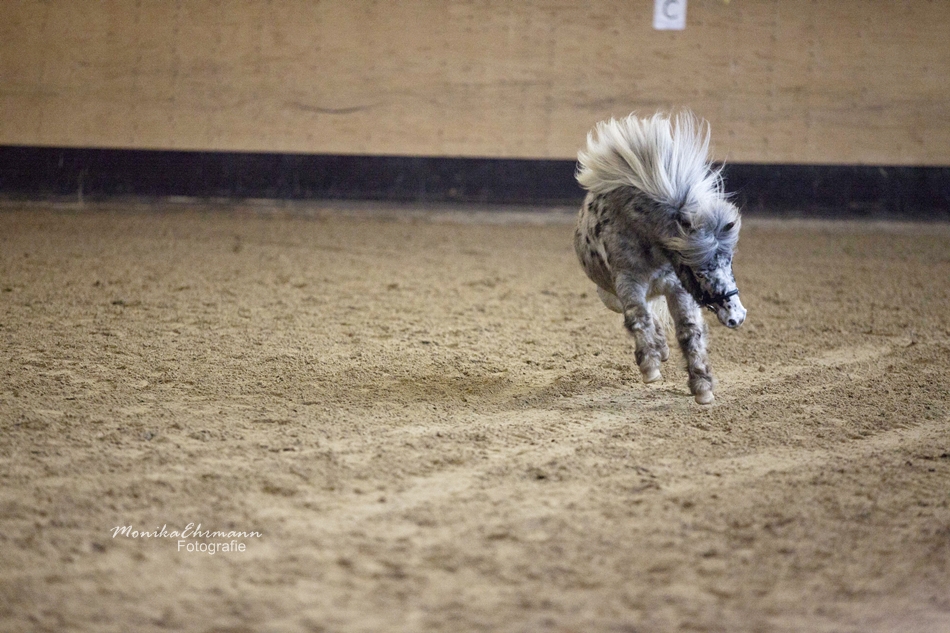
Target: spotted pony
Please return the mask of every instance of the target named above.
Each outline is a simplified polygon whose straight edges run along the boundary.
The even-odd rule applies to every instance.
[[[623,315],[625,327],[635,340],[635,358],[646,384],[662,379],[659,366],[670,357],[666,331],[673,330],[686,362],[689,389],[699,404],[713,403],[714,380],[707,357],[707,330],[700,307],[710,308],[725,327],[738,328],[746,317],[731,265],[741,226],[740,212],[723,191],[720,169],[713,166],[709,158],[709,126],[687,111],[674,116],[656,114],[646,119],[631,115],[623,119],[600,122],[588,136],[586,149],[578,153],[577,181],[588,191],[579,214],[574,240],[575,251],[588,277],[596,284],[599,297],[608,308]]]

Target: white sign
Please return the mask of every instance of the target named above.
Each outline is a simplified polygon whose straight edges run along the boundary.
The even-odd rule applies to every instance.
[[[653,28],[657,30],[681,30],[685,29],[686,21],[686,8],[687,0],[654,0],[654,7]]]

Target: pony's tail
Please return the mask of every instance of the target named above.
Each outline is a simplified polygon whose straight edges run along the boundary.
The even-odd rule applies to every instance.
[[[659,296],[652,299],[648,302],[648,306],[655,321],[660,324],[668,339],[675,338],[675,325],[674,320],[670,312],[666,298],[663,296]]]
[[[620,120],[612,119],[598,123],[588,135],[586,149],[579,152],[576,177],[581,186],[595,194],[603,194],[622,187],[633,187],[643,192],[658,202],[678,208],[707,195],[721,193],[722,183],[719,169],[713,168],[709,156],[710,133],[708,124],[687,111],[672,117],[658,113],[649,118],[642,119],[632,114]]]

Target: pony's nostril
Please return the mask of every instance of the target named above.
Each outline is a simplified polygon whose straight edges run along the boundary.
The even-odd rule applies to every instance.
[[[730,318],[727,322],[727,326],[732,328],[737,326],[737,320],[734,318]]]

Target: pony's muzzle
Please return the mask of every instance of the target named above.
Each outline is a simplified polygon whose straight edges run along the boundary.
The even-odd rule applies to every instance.
[[[747,313],[740,300],[737,294],[725,300],[723,303],[716,307],[716,311],[717,317],[721,324],[732,329],[737,328],[742,325],[746,317]]]

